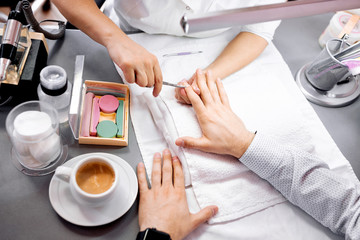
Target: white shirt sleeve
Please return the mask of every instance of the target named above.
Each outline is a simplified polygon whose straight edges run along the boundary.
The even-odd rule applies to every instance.
[[[280,24],[281,21],[279,19],[278,21],[274,21],[258,23],[254,24],[246,25],[242,26],[241,31],[244,32],[249,32],[257,35],[263,38],[269,43],[273,40],[273,37],[275,33],[275,31]]]
[[[287,198],[291,202],[301,208],[322,224],[336,233],[345,235],[346,239],[360,239],[360,184],[352,182],[331,171],[325,163],[313,155],[300,151],[293,147],[280,145],[269,138],[257,133],[253,141],[247,150],[239,160],[250,169],[262,178],[266,180],[271,184]]]
[[[275,31],[282,21],[278,20],[277,21],[273,21],[258,23],[246,25],[242,26],[242,27],[241,31],[246,32],[250,32],[255,34],[263,38],[268,42],[271,42],[275,33]],[[258,0],[257,2],[256,0],[256,5],[264,5],[280,3],[286,2],[286,0]]]

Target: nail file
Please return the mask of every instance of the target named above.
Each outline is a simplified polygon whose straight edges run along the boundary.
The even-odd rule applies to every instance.
[[[100,98],[94,97],[93,100],[91,116],[90,127],[90,135],[92,136],[96,136],[97,132],[96,127],[98,124],[100,116],[99,99]]]
[[[90,126],[92,102],[93,102],[94,94],[90,92],[86,93],[83,107],[82,118],[82,122],[80,136],[85,137],[89,137],[90,135]]]
[[[119,105],[119,102],[117,98],[111,95],[105,95],[101,97],[99,101],[99,106],[102,112],[109,113],[115,112],[117,109]]]
[[[118,129],[116,124],[113,122],[109,120],[104,120],[106,121],[101,121],[97,126],[97,134],[99,137],[106,138],[113,138],[116,136],[117,132]]]
[[[117,137],[120,138],[124,137],[124,106],[124,102],[123,100],[119,100],[119,106],[116,113],[116,122],[118,129],[117,133]]]

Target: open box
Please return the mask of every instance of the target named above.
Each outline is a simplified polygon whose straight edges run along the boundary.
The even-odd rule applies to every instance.
[[[81,144],[107,145],[120,146],[128,146],[128,129],[129,107],[129,89],[127,85],[113,82],[98,81],[86,80],[82,86],[78,91],[73,91],[69,114],[69,123],[73,133],[74,137]],[[83,116],[85,106],[85,97],[88,92],[94,93],[95,97],[99,98],[106,95],[111,95],[115,97],[119,100],[123,100],[123,113],[122,137],[115,137],[111,138],[95,136],[83,136],[82,131],[83,125],[86,125],[85,121],[86,117]],[[109,117],[104,116],[107,114],[100,115],[100,119],[99,122]]]

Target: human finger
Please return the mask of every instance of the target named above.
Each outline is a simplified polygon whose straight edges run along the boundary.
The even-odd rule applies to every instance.
[[[179,102],[188,104],[192,104],[191,103],[188,98],[187,94],[184,88],[176,88],[177,96],[176,96],[179,101]],[[188,86],[190,85],[189,81],[184,79],[180,83],[179,81],[179,85],[184,86]]]
[[[203,71],[199,69],[198,69],[196,73],[197,74],[196,78],[198,87],[199,87],[200,91],[200,96],[205,105],[213,101],[208,88],[206,81],[205,75]]]
[[[215,80],[213,75],[211,71],[212,70],[210,70],[205,73],[206,77],[206,80],[208,88],[212,97],[215,102],[220,102],[220,99],[218,90],[216,84],[216,80]]]
[[[192,83],[189,83],[193,89],[196,94],[200,95],[200,90],[197,84],[197,81],[193,81]]]
[[[184,176],[180,160],[179,159],[177,156],[175,156],[172,158],[173,170],[174,182],[174,186],[175,188],[184,189],[185,187],[185,183]]]
[[[155,153],[154,156],[152,170],[152,188],[159,188],[161,185],[161,154],[159,153]]]
[[[148,186],[146,178],[145,166],[144,166],[143,162],[140,162],[137,166],[137,175],[139,187],[140,194],[141,193],[148,191]]]
[[[135,83],[135,73],[134,69],[129,67],[130,68],[125,67],[123,68],[122,69],[122,70],[124,74],[125,80],[129,83]]]
[[[203,137],[199,138],[195,138],[187,136],[186,136],[176,139],[175,143],[176,145],[181,147],[188,148],[197,149],[202,151],[206,151],[208,147],[208,143],[207,142]]]
[[[163,151],[163,157],[162,176],[162,186],[167,187],[171,186],[172,185],[173,171],[171,158],[171,154],[168,148]]]
[[[192,88],[188,87],[184,89],[185,90],[187,94],[188,98],[194,109],[197,114],[201,112],[207,111],[206,110],[204,104],[202,100],[199,95],[198,95],[194,92]]]
[[[147,66],[146,65],[145,72],[147,81],[146,84],[147,84],[146,87],[153,87],[155,82],[154,77],[153,67]]]
[[[192,229],[196,229],[197,227],[203,223],[204,223],[214,216],[218,211],[218,207],[214,205],[210,206],[208,206],[200,210],[198,213],[194,214],[191,215]]]
[[[185,90],[185,88],[184,90],[183,88],[179,90],[180,101],[187,104],[191,104],[190,100],[189,99]]]
[[[221,101],[223,104],[230,108],[229,100],[222,82],[221,82],[220,78],[217,78],[216,83],[216,84],[219,94]]]
[[[135,77],[135,83],[142,87],[146,87],[147,85],[147,78],[146,74],[142,71],[140,70],[136,70]]]
[[[154,70],[154,77],[155,83],[153,91],[153,96],[156,97],[158,96],[161,91],[163,83],[163,78],[161,70],[159,64],[156,64],[153,70]]]

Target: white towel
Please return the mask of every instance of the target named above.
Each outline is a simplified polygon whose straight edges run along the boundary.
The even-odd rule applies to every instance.
[[[201,131],[192,107],[188,105],[177,103],[172,89],[164,89],[160,97],[155,99],[149,92],[145,92],[145,101],[148,105],[153,115],[154,120],[158,127],[163,133],[165,139],[170,148],[178,155],[184,166],[185,175],[191,182],[195,196],[201,208],[214,204],[220,208],[218,214],[210,220],[210,223],[229,221],[256,212],[273,205],[284,201],[283,197],[265,181],[250,171],[235,158],[228,156],[206,153],[191,149],[182,149],[175,146],[174,142],[180,136],[188,136],[201,137]],[[245,70],[224,80],[225,85],[230,97],[230,102],[235,113],[242,117],[245,123],[250,129],[260,131],[273,137],[284,144],[291,144],[301,148],[312,153],[313,147],[309,144],[311,137],[306,128],[306,117],[304,120],[299,111],[294,107],[294,102],[276,77],[268,76],[267,72],[262,71],[267,67],[260,68],[261,63],[256,67]],[[172,65],[168,64],[162,70],[166,72],[176,72],[179,65],[174,61]],[[246,74],[247,70],[252,72],[257,71],[257,78]],[[193,61],[187,61],[183,64],[191,65]]]
[[[354,175],[348,162],[344,158],[310,106],[292,81],[291,73],[274,46],[270,45],[260,57],[247,67],[223,81],[234,112],[242,118],[249,129],[261,131],[272,136],[281,142],[295,145],[309,152],[316,154],[327,162],[331,168],[335,169],[353,179]],[[164,76],[164,81],[177,82],[192,75],[197,67],[204,67],[213,60],[227,43],[234,35],[229,34],[224,37],[197,40],[189,39],[178,39],[174,37],[163,36],[133,35],[133,39],[141,43],[158,56]],[[185,150],[184,153],[188,167],[183,169],[188,173],[187,181],[191,181],[196,201],[190,201],[190,208],[197,209],[193,204],[197,203],[202,207],[219,201],[218,197],[223,200],[218,191],[227,190],[237,175],[247,175],[240,180],[246,179],[252,174],[243,166],[235,160],[227,157],[220,161],[213,159],[209,161],[203,154],[193,150]],[[148,173],[151,173],[152,160],[153,152],[163,150],[165,139],[155,124],[146,105],[146,101],[141,97],[143,93],[151,90],[140,88],[135,85],[130,85],[131,91],[131,114],[136,136]],[[240,193],[245,195],[230,196],[231,201],[221,202],[218,216],[211,222],[220,222],[229,220],[253,213],[283,200],[273,189],[268,190],[266,184],[256,178],[257,188],[261,189],[261,193],[251,195],[251,184],[246,185],[247,192],[239,191],[228,192],[233,195]],[[156,101],[163,109],[167,109],[168,114],[160,113],[172,117],[178,136],[190,135],[195,136],[200,134],[199,130],[194,127],[194,120],[189,124],[190,119],[194,119],[194,114],[189,106],[178,104],[173,97],[173,89],[165,86],[161,94],[161,98]],[[161,56],[167,53],[185,51],[202,50],[203,54],[193,55],[166,59]],[[263,191],[269,201],[265,204],[257,199],[252,207],[244,196],[262,196]],[[221,175],[219,170],[220,166],[229,178],[220,179],[213,177]],[[232,223],[228,222],[223,227],[236,225],[236,221]],[[206,167],[213,164],[219,167],[209,169]],[[149,40],[158,41],[157,43],[149,44]],[[244,208],[241,201],[248,204]],[[262,220],[256,217],[256,213],[252,219]],[[297,221],[303,221],[301,215]],[[204,175],[208,169],[210,173]],[[167,144],[170,149],[172,144]],[[170,125],[167,129],[173,129]],[[171,119],[167,117],[163,119]]]

